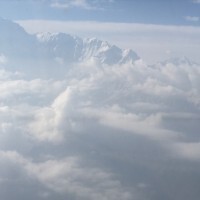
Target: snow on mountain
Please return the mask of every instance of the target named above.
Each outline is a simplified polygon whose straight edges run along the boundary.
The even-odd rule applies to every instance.
[[[92,38],[82,39],[78,37],[69,35],[64,33],[40,33],[36,35],[38,40],[45,49],[49,55],[58,58],[64,62],[69,62],[67,63],[76,62],[80,62],[85,61],[94,58],[101,62],[99,63],[111,65],[118,64],[123,64],[128,62],[133,63],[139,58],[136,53],[131,50],[124,50],[114,45],[112,45],[105,41],[102,41],[96,38]]]
[[[140,59],[138,55],[131,49],[122,49],[105,41],[100,40],[96,38],[87,38],[83,39],[79,37],[70,35],[65,33],[40,33],[33,35],[29,34],[18,24],[8,20],[0,19],[0,62],[1,66],[5,66],[9,69],[13,69],[17,71],[22,71],[29,74],[39,73],[40,74],[47,74],[46,71],[53,75],[58,74],[64,74],[71,68],[74,63],[84,64],[88,61],[92,61],[101,65],[111,65],[136,64]],[[186,57],[174,58],[156,64],[151,68],[162,68],[167,65],[180,66],[186,66],[197,65],[196,63],[192,62]]]
[[[39,45],[40,49],[39,48],[40,53],[44,56],[48,56],[50,58],[59,59],[57,60],[62,60],[63,64],[75,62],[77,62],[80,55],[78,54],[77,54],[80,47],[78,46],[81,44],[81,40],[78,38],[67,34],[61,33],[40,33],[36,35],[38,42],[39,40],[40,46]]]
[[[8,20],[4,19],[0,19],[0,64],[10,70],[18,71],[22,71],[26,74],[30,74],[32,75],[37,74],[42,74],[46,76],[46,71],[53,75],[59,74],[59,76],[67,73],[65,72],[72,68],[72,64],[79,63],[83,64],[91,61],[98,64],[103,65],[112,65],[129,63],[132,64],[140,58],[136,53],[131,50],[125,50],[120,48],[105,41],[102,41],[96,38],[90,38],[84,39],[64,33],[40,33],[33,35],[29,34],[18,24]]]
[[[90,38],[84,39],[64,33],[40,33],[33,35],[29,34],[19,25],[9,20],[4,19],[0,19],[0,64],[10,70],[18,71],[22,71],[26,74],[47,74],[46,71],[53,75],[60,74],[58,75],[65,74],[72,66],[72,64],[79,63],[83,64],[89,61],[96,61],[93,63],[97,63],[101,65],[112,65],[129,63],[132,64],[139,59],[138,55],[131,50],[125,50],[120,48],[105,41],[102,41],[96,38]]]

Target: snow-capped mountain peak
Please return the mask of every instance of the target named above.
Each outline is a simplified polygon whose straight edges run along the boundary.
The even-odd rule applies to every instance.
[[[41,45],[46,46],[46,51],[47,51],[53,56],[62,58],[66,62],[80,62],[88,60],[93,58],[98,59],[100,63],[105,64],[111,65],[116,64],[123,64],[127,62],[131,62],[132,63],[139,59],[136,53],[131,50],[124,50],[114,45],[109,44],[107,41],[103,41],[96,38],[87,38],[83,39],[78,37],[69,35],[64,33],[40,33],[36,35],[36,36]]]
[[[83,64],[93,63],[98,65],[121,65],[127,63],[132,64],[139,59],[136,53],[131,50],[125,50],[109,43],[96,38],[82,38],[64,33],[38,33],[33,35],[28,33],[18,24],[9,20],[1,19],[0,17],[0,25],[1,29],[0,40],[0,63],[1,67],[9,69],[9,70],[23,72],[32,76],[38,76],[38,75],[46,77],[48,73],[50,76],[65,75],[76,63]]]
[[[58,67],[58,65],[62,65],[62,67],[68,66],[68,64],[75,63],[84,62],[92,59],[97,61],[101,64],[112,65],[118,64],[133,63],[139,58],[136,53],[131,50],[125,50],[120,48],[105,41],[100,40],[96,38],[87,38],[83,39],[79,37],[70,35],[65,33],[40,33],[33,35],[28,34],[20,25],[11,21],[3,19],[0,19],[1,34],[0,35],[0,54],[4,55],[10,60],[7,65],[14,66],[15,60],[22,63],[19,65],[32,65],[37,66],[42,64],[42,66],[47,65]],[[33,58],[31,62],[29,61]],[[36,62],[35,64],[32,62]]]

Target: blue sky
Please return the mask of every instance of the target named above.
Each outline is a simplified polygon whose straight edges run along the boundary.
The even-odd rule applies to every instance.
[[[200,8],[200,1],[196,0],[0,0],[0,12],[2,17],[14,20],[34,19],[57,20],[84,20],[117,22],[121,22],[153,24],[183,25],[192,25],[199,26]]]

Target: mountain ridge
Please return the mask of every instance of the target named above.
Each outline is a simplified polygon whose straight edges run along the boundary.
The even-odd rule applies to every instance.
[[[136,60],[140,59],[138,55],[132,50],[128,49],[122,49],[114,45],[109,44],[107,41],[103,41],[96,38],[85,38],[83,39],[79,37],[70,35],[65,33],[52,33],[46,32],[48,33],[40,33],[36,34],[36,37],[40,43],[46,46],[51,56],[59,57],[65,61],[74,62],[82,62],[92,58],[95,58],[99,60],[101,64],[106,64],[110,65],[119,64],[123,64],[128,62],[133,64]]]
[[[29,34],[18,24],[9,20],[0,18],[0,65],[10,70],[18,71],[22,71],[29,74],[43,74],[52,73],[52,75],[58,74],[65,74],[75,64],[84,64],[91,63],[94,65],[103,65],[108,66],[130,64],[131,66],[136,64],[137,61],[141,61],[147,66],[155,68],[161,68],[169,64],[176,65],[199,65],[185,57],[179,58],[172,58],[162,62],[157,63],[153,65],[149,65],[145,63],[143,61],[132,49],[123,49],[106,41],[103,41],[94,37],[92,38],[83,38],[65,33],[45,33]]]
[[[8,60],[22,60],[29,59],[33,58],[34,61],[38,61],[44,63],[42,60],[46,59],[46,60],[50,61],[55,64],[59,64],[66,65],[73,63],[79,62],[83,62],[93,58],[97,59],[101,64],[113,65],[116,64],[123,64],[127,62],[132,63],[141,58],[134,52],[135,51],[122,49],[105,41],[100,40],[96,38],[87,38],[83,39],[79,37],[70,35],[65,33],[47,33],[29,34],[18,24],[9,20],[0,18],[0,25],[1,29],[0,40],[0,53],[8,57]],[[53,62],[58,61],[60,62]]]

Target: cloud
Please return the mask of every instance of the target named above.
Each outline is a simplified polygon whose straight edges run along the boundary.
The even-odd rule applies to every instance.
[[[200,73],[198,65],[190,65],[186,64],[176,65],[172,63],[160,64],[149,66],[140,61],[132,65],[100,66],[92,62],[83,63],[69,66],[71,70],[67,78],[53,79],[48,80],[42,79],[27,78],[5,70],[1,78],[0,133],[0,183],[5,193],[0,192],[2,199],[12,199],[9,191],[13,191],[18,198],[22,194],[20,188],[24,188],[23,196],[31,195],[33,199],[70,199],[132,199],[156,199],[156,196],[167,196],[169,192],[181,200],[182,192],[186,195],[181,188],[172,187],[165,191],[165,182],[176,185],[174,177],[181,182],[188,180],[186,171],[191,173],[190,185],[194,182],[194,178],[199,171],[199,167],[194,164],[191,171],[190,162],[199,162],[199,116],[200,96],[199,79]],[[199,191],[199,187],[187,187],[189,194]]]
[[[181,142],[183,143],[175,143],[173,147],[174,152],[176,152],[176,156],[177,155],[185,159],[187,159],[193,161],[198,161],[199,163],[200,157],[200,152],[199,154],[200,147],[200,143],[198,142],[188,142],[190,143],[186,142]]]
[[[0,64],[4,64],[7,63],[7,59],[5,55],[3,54],[1,54],[0,57]]]
[[[56,8],[63,9],[67,9],[71,6],[70,5],[66,3],[67,4],[63,4],[56,2],[55,2],[51,4],[51,7]]]
[[[0,185],[5,184],[8,188],[10,180],[11,182],[14,174],[15,178],[15,182],[14,185],[18,190],[17,183],[27,189],[26,180],[37,181],[40,183],[40,187],[45,187],[49,189],[45,192],[38,194],[34,194],[34,189],[33,191],[29,191],[29,195],[33,195],[33,198],[46,199],[45,197],[52,199],[51,194],[53,192],[60,194],[61,198],[66,195],[80,199],[95,199],[99,200],[103,198],[107,200],[114,199],[118,198],[127,200],[132,199],[132,192],[121,189],[121,183],[110,173],[94,167],[85,166],[81,164],[81,160],[77,157],[66,157],[61,160],[54,159],[50,159],[38,163],[17,153],[16,151],[0,151],[1,164],[0,171]],[[18,198],[20,197],[20,191],[15,192],[15,197]],[[9,196],[7,193],[3,198],[8,198]],[[3,170],[7,170],[5,174],[2,173]]]
[[[193,0],[193,3],[198,3],[196,4],[200,3],[200,0]]]
[[[35,136],[40,140],[46,140],[57,143],[58,142],[62,142],[65,133],[66,134],[70,134],[66,132],[71,132],[71,123],[69,115],[70,115],[70,104],[69,106],[71,96],[71,92],[70,88],[68,88],[56,98],[50,107],[45,107],[41,109],[41,108],[35,111],[34,122],[30,123],[29,128],[31,133]]]
[[[118,181],[113,179],[112,175],[97,168],[93,168],[81,166],[77,158],[72,157],[70,158],[65,158],[61,160],[49,160],[38,165],[31,164],[27,166],[28,171],[34,175],[46,186],[59,193],[63,194],[67,193],[75,196],[79,199],[95,199],[99,200],[103,198],[107,200],[108,199],[113,199],[119,198],[127,200],[131,198],[131,193],[127,191],[123,191],[120,187],[122,185]]]
[[[62,32],[67,32],[70,27],[73,31],[77,31],[76,33],[78,33],[78,31],[81,31],[80,34],[82,34],[82,32],[87,32],[91,31],[94,32],[94,31],[103,33],[104,32],[112,33],[116,31],[120,33],[131,33],[134,31],[141,33],[141,32],[146,31],[150,32],[150,31],[158,33],[162,32],[171,33],[177,32],[180,33],[184,32],[189,33],[199,33],[200,29],[197,27],[180,26],[164,25],[145,24],[129,23],[121,23],[107,22],[85,21],[67,21],[63,22],[54,20],[55,21],[47,20],[24,20],[20,21],[17,21],[18,23],[24,27],[25,27],[26,31],[33,33],[44,31],[57,32],[61,31]],[[31,28],[31,24],[32,23],[36,26]],[[46,25],[46,27],[42,27],[41,25]],[[40,28],[47,28],[45,29],[38,29]]]
[[[195,16],[187,16],[185,17],[186,21],[197,22],[199,21],[199,17]]]
[[[53,8],[64,9],[74,8],[73,7],[89,10],[100,10],[103,9],[94,5],[96,4],[94,4],[90,2],[90,3],[86,0],[73,0],[61,1],[57,0],[55,1],[51,1],[53,2],[49,5]]]

